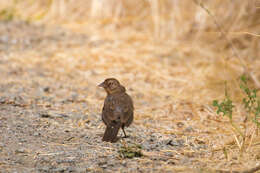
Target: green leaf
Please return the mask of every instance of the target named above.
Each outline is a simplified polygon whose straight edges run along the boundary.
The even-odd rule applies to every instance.
[[[241,75],[240,80],[244,83],[246,84],[247,82],[247,77],[245,75]]]
[[[213,101],[212,105],[216,107],[218,106],[218,100],[213,100]]]
[[[118,150],[119,156],[123,158],[127,158],[142,157],[143,155],[141,149],[142,148],[141,145],[137,144],[133,144],[131,145],[123,146]]]

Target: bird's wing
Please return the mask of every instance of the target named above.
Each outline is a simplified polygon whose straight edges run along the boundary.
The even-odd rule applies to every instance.
[[[132,118],[133,114],[133,103],[131,98],[130,97],[130,96],[125,93],[121,94],[113,97],[111,96],[106,98],[102,113],[102,119],[105,123],[107,125],[111,124],[112,121],[117,122],[126,123]]]
[[[118,110],[118,103],[117,99],[112,97],[113,96],[108,96],[105,101],[104,104],[102,112],[102,119],[107,126],[110,125],[112,125],[112,121],[118,121],[120,118],[119,119],[120,113]]]
[[[120,112],[118,108],[117,99],[110,96],[108,96],[105,101],[102,113],[102,119],[106,125],[107,126],[102,140],[104,141],[111,142],[116,142],[118,132],[121,126],[120,116]]]
[[[133,114],[133,103],[131,97],[125,93],[123,93],[119,99],[116,101],[118,102],[116,106],[114,111],[116,115],[120,117],[121,124],[122,123],[126,124],[128,120],[132,118]]]

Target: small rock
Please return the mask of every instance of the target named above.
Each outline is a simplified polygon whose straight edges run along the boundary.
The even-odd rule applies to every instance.
[[[51,172],[63,173],[68,169],[64,167],[60,167],[62,168],[56,168],[51,170]]]
[[[43,90],[45,92],[49,92],[50,91],[50,87],[44,87]]]
[[[73,136],[68,138],[64,141],[69,141],[75,138]]]
[[[194,132],[194,129],[190,126],[188,127],[183,131],[188,132],[191,133],[189,132]]]
[[[184,126],[184,123],[180,122],[178,122],[177,125],[180,129],[181,128]]]
[[[0,104],[3,104],[7,102],[7,98],[5,97],[0,97]]]
[[[42,134],[38,132],[34,132],[33,135],[34,136],[40,136]]]
[[[39,173],[40,172],[46,172],[47,173],[48,171],[49,173],[51,168],[49,167],[42,167],[37,169]]]
[[[23,138],[21,138],[20,137],[19,142],[23,142],[21,143],[26,142],[27,142],[27,140]]]
[[[103,168],[107,168],[108,167],[107,162],[108,161],[100,161],[102,162],[98,162],[98,166]]]
[[[40,112],[38,115],[42,118],[66,118],[69,116],[67,115],[62,113],[50,112]]]
[[[165,144],[172,146],[179,147],[183,147],[184,141],[182,140],[172,141],[174,140],[170,140]]]
[[[62,159],[55,161],[59,164],[64,163],[74,163],[76,158],[77,157],[67,157],[69,158]]]
[[[71,99],[73,100],[77,100],[78,96],[78,94],[77,93],[73,93],[72,95],[71,93]]]
[[[47,113],[41,112],[43,113],[39,113],[39,116],[42,118],[53,118]]]
[[[15,153],[27,153],[26,149],[22,148],[20,149],[15,150]]]
[[[168,160],[167,163],[167,164],[176,165],[176,162],[175,161],[171,159],[172,160]]]
[[[165,155],[169,157],[173,157],[174,156],[172,152],[166,152]]]

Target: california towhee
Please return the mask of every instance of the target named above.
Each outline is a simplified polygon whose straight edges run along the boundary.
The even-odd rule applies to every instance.
[[[121,127],[123,131],[124,135],[124,137],[127,137],[124,129],[125,125],[127,127],[132,123],[133,119],[133,112],[134,108],[133,106],[133,102],[131,98],[126,92],[126,91],[125,87],[121,85],[117,79],[113,78],[109,78],[104,81],[104,82],[97,86],[102,87],[103,87],[107,93],[107,97],[105,99],[103,108],[102,113],[102,119],[106,126],[106,129],[102,140],[104,141],[111,142],[116,142],[117,140],[117,135],[120,128]]]

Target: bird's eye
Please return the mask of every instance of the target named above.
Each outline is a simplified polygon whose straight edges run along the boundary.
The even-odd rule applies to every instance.
[[[113,83],[112,82],[108,82],[108,86],[112,86]]]
[[[116,82],[115,84],[112,80],[111,82],[108,82],[108,87],[111,89],[115,89],[116,87]]]

